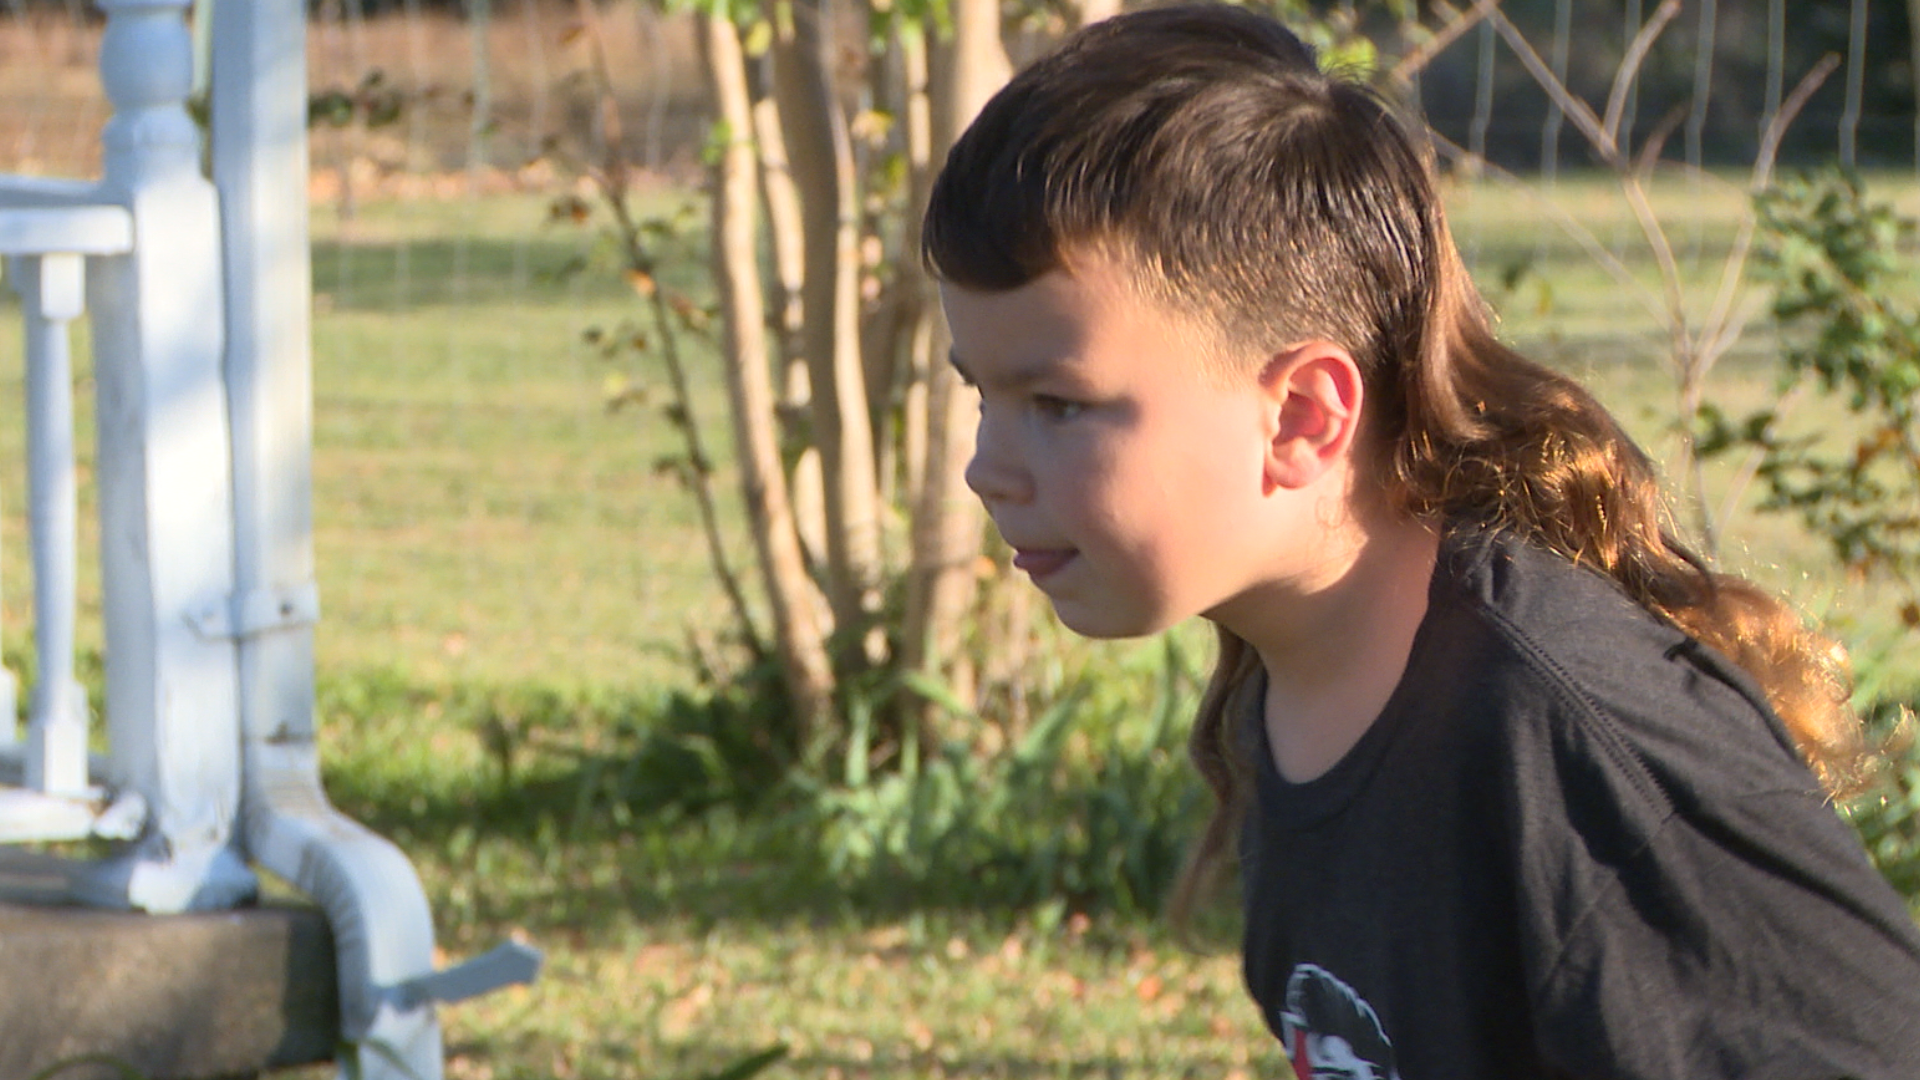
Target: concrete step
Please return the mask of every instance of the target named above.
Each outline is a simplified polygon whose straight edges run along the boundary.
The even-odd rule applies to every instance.
[[[129,1069],[144,1080],[220,1080],[333,1059],[340,1030],[333,939],[319,910],[281,901],[230,911],[160,916],[66,906],[68,862],[34,851],[0,846],[0,1079],[25,1080],[72,1061],[47,1080],[125,1080]]]

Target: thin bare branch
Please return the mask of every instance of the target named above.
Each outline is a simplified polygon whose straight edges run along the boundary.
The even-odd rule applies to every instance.
[[[599,165],[592,174],[613,221],[627,274],[646,298],[646,307],[653,322],[659,355],[668,375],[679,420],[675,424],[685,451],[683,482],[696,503],[712,569],[729,602],[744,644],[757,660],[765,656],[765,648],[724,542],[713,490],[712,456],[707,453],[697,418],[677,328],[685,325],[655,281],[658,269],[654,253],[647,245],[643,223],[636,219],[629,196],[631,170],[620,134],[616,87],[605,52],[603,30],[592,3],[585,0],[580,5],[591,48],[593,89],[605,123]]]
[[[1450,10],[1448,19],[1434,32],[1432,37],[1401,59],[1387,75],[1391,85],[1402,87],[1408,85],[1437,55],[1455,42],[1469,30],[1483,21],[1489,13],[1499,6],[1501,0],[1477,0],[1467,11]]]
[[[1604,160],[1615,166],[1618,155],[1614,142],[1601,126],[1599,119],[1585,102],[1572,93],[1537,53],[1515,25],[1496,9],[1490,9],[1485,15],[1520,60],[1529,73],[1567,117],[1578,127]]]
[[[1642,180],[1650,179],[1652,171],[1658,163],[1666,142],[1685,120],[1691,108],[1691,102],[1681,102],[1662,116],[1635,154],[1631,169]]]
[[[606,52],[604,31],[597,7],[591,0],[581,0],[576,6],[586,31],[592,77],[596,91],[596,127],[604,145],[600,160],[592,165],[597,174],[596,179],[603,191],[620,193],[622,201],[629,186],[629,168],[622,149],[624,139],[617,97],[611,89],[615,84]]]
[[[1663,226],[1653,208],[1644,185],[1636,175],[1624,172],[1621,177],[1622,192],[1654,256],[1663,287],[1667,311],[1663,318],[1669,325],[1672,348],[1672,362],[1676,371],[1684,374],[1692,369],[1692,337],[1685,307],[1679,267]]]
[[[1702,357],[1709,366],[1740,336],[1752,314],[1744,307],[1737,313],[1734,308],[1756,230],[1754,215],[1748,214],[1743,220],[1724,264],[1714,303],[1703,325]],[[1837,54],[1828,53],[1808,72],[1784,101],[1765,128],[1752,170],[1748,191],[1756,193],[1766,188],[1771,181],[1772,171],[1784,132],[1820,85],[1838,66],[1840,59]]]
[[[1827,53],[1814,66],[1783,102],[1764,130],[1753,169],[1751,189],[1757,192],[1771,183],[1771,174],[1785,130],[1798,115],[1812,95],[1840,64],[1841,58],[1836,53]]]
[[[1476,167],[1518,190],[1524,196],[1546,211],[1560,229],[1578,244],[1586,254],[1618,283],[1632,291],[1653,317],[1663,320],[1668,316],[1658,297],[1647,289],[1621,260],[1616,256],[1579,220],[1558,203],[1539,194],[1534,185],[1483,159],[1437,133],[1428,133],[1438,152],[1454,160],[1472,160]]]
[[[1635,36],[1624,54],[1610,91],[1603,126],[1609,145],[1617,145],[1627,99],[1653,43],[1675,17],[1681,12],[1681,0],[1665,0]]]
[[[1745,264],[1750,254],[1756,226],[1753,214],[1748,214],[1742,220],[1722,269],[1721,279],[1713,303],[1703,323],[1700,351],[1703,363],[1710,367],[1743,333],[1753,314],[1754,304],[1741,304],[1737,311],[1735,306],[1744,277]]]

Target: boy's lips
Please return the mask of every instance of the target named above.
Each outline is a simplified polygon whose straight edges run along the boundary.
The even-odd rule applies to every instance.
[[[1012,562],[1014,567],[1027,573],[1036,581],[1059,570],[1075,557],[1077,551],[1069,548],[1047,549],[1016,549]]]

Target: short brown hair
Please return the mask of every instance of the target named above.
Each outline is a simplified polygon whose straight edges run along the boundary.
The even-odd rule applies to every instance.
[[[1145,10],[1095,24],[1022,72],[992,100],[954,147],[933,190],[924,230],[924,256],[935,275],[961,286],[989,291],[1017,287],[1063,265],[1076,253],[1103,250],[1118,256],[1145,293],[1214,327],[1230,345],[1260,349],[1309,338],[1334,340],[1376,369],[1418,332],[1419,307],[1434,244],[1429,173],[1385,103],[1364,86],[1322,74],[1307,46],[1274,21],[1234,7],[1182,6]],[[1393,138],[1372,138],[1375,129],[1392,129]]]

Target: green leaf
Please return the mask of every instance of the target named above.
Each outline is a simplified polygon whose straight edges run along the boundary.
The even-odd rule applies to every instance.
[[[773,26],[766,18],[756,18],[748,28],[742,43],[743,50],[748,58],[757,59],[765,55],[773,43]]]
[[[1359,81],[1364,81],[1373,75],[1378,66],[1378,50],[1370,39],[1356,35],[1321,51],[1320,64],[1323,71]]]
[[[937,705],[956,717],[977,718],[978,714],[961,699],[946,681],[933,674],[921,671],[902,671],[898,677],[900,684],[909,691]]]

